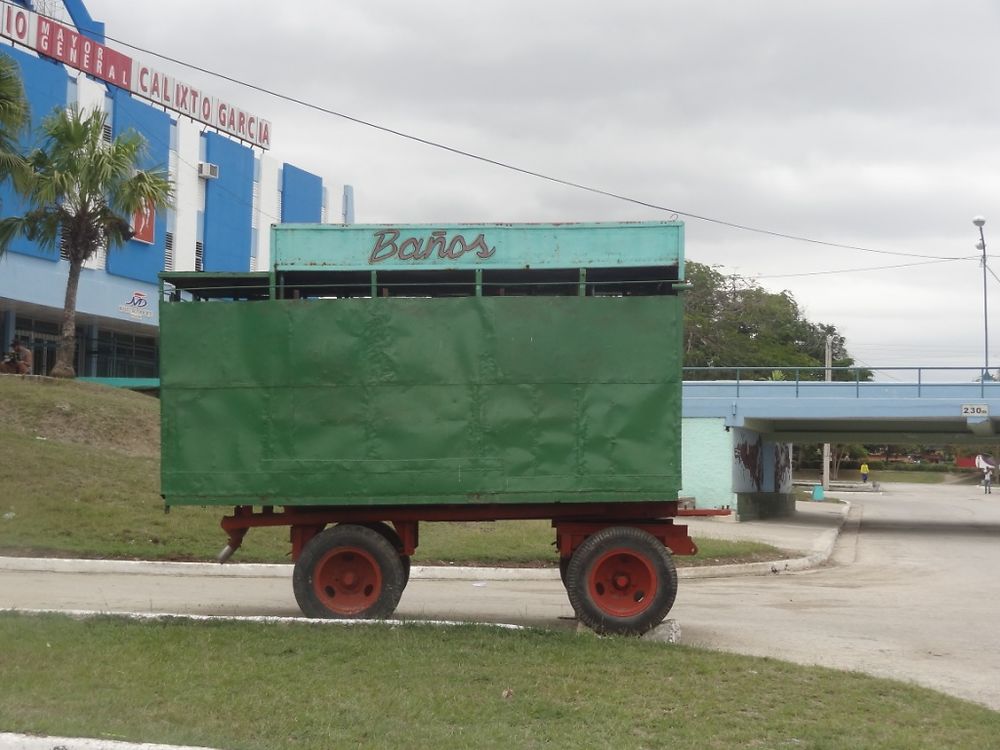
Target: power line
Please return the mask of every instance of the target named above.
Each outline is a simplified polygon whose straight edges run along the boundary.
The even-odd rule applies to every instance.
[[[1000,282],[1000,277],[998,277],[996,273],[987,265],[985,265],[986,270],[994,277],[994,279]]]
[[[852,356],[856,367],[859,366],[863,368],[871,370],[874,374],[878,374],[885,379],[897,382],[903,382],[903,378],[892,373],[871,365],[861,360],[856,357]]]
[[[747,232],[827,247],[853,250],[877,254],[933,259],[940,261],[962,259],[951,256],[926,255],[908,252],[886,250],[822,240],[739,223],[673,208],[522,167],[418,136],[325,107],[254,84],[145,48],[105,35],[105,39],[129,48],[220,79],[272,97],[427,146],[541,180],[663,212]]]
[[[874,271],[879,271],[913,267],[965,260],[977,259],[981,256],[967,256],[951,258],[883,266],[856,268],[840,269],[820,271],[769,275],[755,275],[752,279],[774,279],[803,277]]]

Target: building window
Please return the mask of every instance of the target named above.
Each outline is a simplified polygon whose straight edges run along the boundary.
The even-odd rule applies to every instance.
[[[253,181],[252,204],[252,228],[257,228],[259,225],[260,201],[260,181]]]
[[[38,320],[21,316],[15,316],[15,337],[25,342],[33,355],[33,375],[47,375],[54,365],[57,345],[60,337],[60,327],[58,323]]]
[[[88,262],[87,267],[96,270],[103,270],[106,268],[107,258],[107,246],[101,246],[92,255]]]
[[[164,264],[164,271],[174,271],[174,253],[173,249],[174,241],[174,233],[168,231],[165,235]]]
[[[158,348],[156,340],[152,337],[136,336],[101,329],[96,340],[96,351],[90,351],[96,358],[96,377],[156,377],[158,373]]]
[[[195,268],[194,270],[199,272],[204,270],[204,247],[202,242],[198,241],[195,244]]]
[[[173,149],[169,150],[168,163],[168,180],[171,185],[172,186],[176,187],[177,180],[179,156],[177,151]]]

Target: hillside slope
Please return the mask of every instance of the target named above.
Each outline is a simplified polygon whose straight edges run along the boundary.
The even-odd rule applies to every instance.
[[[0,522],[0,555],[14,555],[188,560],[213,558],[226,541],[217,524],[225,509],[186,508],[166,515],[159,492],[159,401],[153,397],[119,389],[70,381],[0,375]],[[240,556],[244,561],[279,561],[287,558],[287,530],[274,533],[257,533]]]
[[[153,397],[129,391],[73,381],[0,375],[0,422],[5,432],[62,443],[82,445],[130,456],[158,457],[160,444],[159,427],[159,401]]]

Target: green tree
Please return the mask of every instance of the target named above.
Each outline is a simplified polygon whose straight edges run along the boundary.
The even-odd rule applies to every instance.
[[[868,453],[864,445],[858,444],[831,444],[831,479],[838,479],[842,465],[845,461],[853,463],[860,463],[862,459],[866,457]]]
[[[29,110],[17,64],[9,57],[0,53],[0,181],[21,173],[25,170],[25,161],[17,144],[18,138],[26,128],[29,120]]]
[[[769,292],[751,280],[738,275],[724,275],[714,268],[689,261],[686,265],[686,278],[693,286],[685,295],[684,364],[689,367],[768,367],[767,371],[741,373],[741,377],[768,379],[791,376],[793,367],[817,368],[825,366],[826,336],[831,336],[833,367],[852,367],[854,362],[847,352],[845,339],[833,325],[814,323],[807,320],[791,292]],[[686,377],[698,379],[717,376],[707,372],[691,372]],[[815,371],[810,373],[800,372],[800,378],[822,379],[823,373]],[[834,379],[853,378],[849,373],[834,372]],[[870,380],[870,373],[862,372],[862,380]]]
[[[53,251],[61,248],[69,258],[69,268],[60,334],[52,377],[75,377],[76,307],[78,284],[83,263],[104,248],[112,250],[132,238],[131,219],[139,209],[148,205],[160,211],[170,205],[172,191],[164,169],[143,170],[138,168],[146,153],[146,140],[133,129],[121,134],[109,143],[103,137],[106,121],[106,114],[97,110],[86,113],[72,107],[66,110],[58,110],[45,119],[42,126],[43,144],[28,156],[28,172],[14,178],[31,207],[24,215],[0,220],[0,249],[5,249],[15,236],[22,235]]]

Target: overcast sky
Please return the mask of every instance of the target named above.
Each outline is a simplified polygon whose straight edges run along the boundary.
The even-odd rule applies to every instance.
[[[663,220],[670,214],[521,175],[310,110],[157,59],[114,42],[119,39],[326,108],[524,168],[668,207],[686,221],[686,258],[755,278],[769,290],[790,290],[812,320],[838,326],[852,355],[867,365],[983,365],[983,271],[976,258],[908,267],[808,276],[784,275],[926,263],[928,259],[829,247],[723,227],[682,213],[876,250],[940,257],[977,256],[974,215],[985,215],[987,250],[997,249],[992,265],[1000,276],[1000,4],[992,0],[812,0],[684,0],[593,2],[589,0],[342,0],[255,5],[235,0],[173,0],[168,4],[130,0],[87,0],[92,16],[105,22],[110,44],[273,122],[273,156],[321,175],[330,189],[331,221],[339,215],[341,185],[355,186],[357,222],[411,223]],[[1000,368],[1000,282],[989,276],[991,366]]]

